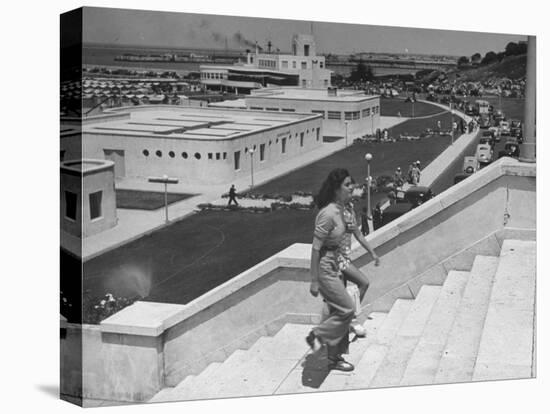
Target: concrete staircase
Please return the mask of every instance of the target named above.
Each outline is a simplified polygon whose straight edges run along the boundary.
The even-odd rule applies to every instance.
[[[213,363],[197,376],[188,376],[176,387],[163,389],[149,401],[155,402],[324,391],[515,378],[535,377],[535,353],[534,349],[536,243],[531,241],[505,240],[499,257],[477,256],[470,271],[450,271],[443,286],[423,286],[414,300],[398,299],[388,313],[372,312],[364,325],[367,330],[367,338],[352,341],[347,359],[356,366],[355,372],[347,373],[327,370],[326,353],[311,354],[304,340],[312,325],[287,324],[273,337],[262,337],[249,350],[238,350],[222,363]]]

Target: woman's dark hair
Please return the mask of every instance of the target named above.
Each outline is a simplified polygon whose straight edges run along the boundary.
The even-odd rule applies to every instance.
[[[342,183],[347,176],[351,177],[347,169],[338,168],[331,171],[328,176],[323,183],[317,195],[315,195],[314,200],[318,208],[321,209],[330,203],[334,201],[335,196],[336,192],[340,187]]]

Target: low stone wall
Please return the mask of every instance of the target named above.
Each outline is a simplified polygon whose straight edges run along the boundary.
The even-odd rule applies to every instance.
[[[310,245],[298,244],[290,247],[186,305],[155,304],[139,302],[114,315],[82,337],[84,368],[83,394],[87,398],[134,401],[145,401],[163,386],[174,386],[187,375],[198,373],[212,362],[225,360],[235,349],[246,349],[262,335],[273,335],[287,320],[314,324],[322,302],[308,294]],[[533,237],[536,221],[535,165],[519,163],[515,160],[504,158],[366,237],[381,257],[381,267],[374,267],[368,254],[357,248],[353,252],[354,261],[369,277],[371,285],[364,304],[367,309],[387,310],[396,298],[414,296],[423,283],[443,283],[448,270],[468,268],[475,254],[496,252],[495,245],[506,231]]]

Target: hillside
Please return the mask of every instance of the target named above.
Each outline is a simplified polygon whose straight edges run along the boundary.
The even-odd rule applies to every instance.
[[[485,81],[491,78],[499,77],[499,78],[503,77],[515,80],[525,77],[526,73],[526,55],[521,55],[517,56],[509,56],[504,58],[501,62],[497,62],[484,66],[480,66],[476,68],[469,68],[461,69],[448,73],[449,78],[453,78],[458,74],[463,81]]]

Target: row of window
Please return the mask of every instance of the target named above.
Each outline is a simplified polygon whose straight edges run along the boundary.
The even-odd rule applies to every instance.
[[[208,159],[214,159],[214,154],[216,160],[224,159],[227,159],[227,153],[225,152],[221,153],[217,152],[218,153],[208,153]],[[145,149],[141,152],[145,157],[149,157],[151,154],[149,150]],[[160,150],[155,151],[155,155],[159,158],[163,157],[163,152]],[[180,156],[184,159],[188,159],[190,155],[186,152],[182,152]],[[176,155],[174,151],[169,151],[167,155],[171,158],[175,158]],[[196,152],[193,156],[199,161],[202,157],[200,153]]]
[[[213,72],[201,72],[201,79],[227,79],[227,73]]]
[[[258,61],[259,67],[265,67],[276,68],[276,61],[274,60],[259,59]]]
[[[211,153],[211,152],[207,154],[209,160],[218,160],[227,160],[227,152],[219,153],[221,152]],[[304,132],[296,133],[294,138],[300,137],[300,147],[304,147],[304,139],[305,135],[311,133],[308,128],[304,134]],[[264,161],[265,157],[265,144],[260,144],[260,161]],[[286,142],[287,138],[281,138],[281,153],[286,153]],[[150,151],[145,148],[142,153],[146,158],[152,155]],[[159,158],[163,158],[163,152],[160,150],[156,150],[154,154]],[[320,141],[320,128],[316,128],[316,141]],[[182,152],[180,156],[184,159],[188,159],[190,155],[186,152]],[[175,158],[176,155],[174,151],[169,151],[167,155],[171,158]],[[197,152],[194,155],[195,159],[200,160],[202,157],[201,153]],[[240,164],[236,160],[235,167],[236,170],[240,169]],[[244,152],[245,154],[249,153],[249,148],[245,146]],[[252,148],[255,152],[257,148],[255,144]],[[275,143],[279,144],[279,138],[276,138]],[[272,140],[269,140],[268,145],[272,146]],[[289,142],[292,138],[292,134],[288,136]],[[239,155],[235,155],[235,159],[239,159]],[[234,153],[236,154],[240,154],[240,150]],[[311,132],[313,132],[312,128]]]
[[[102,191],[97,191],[89,194],[89,198],[90,218],[92,220],[97,219],[102,217]],[[77,203],[78,199],[77,194],[70,191],[65,191],[65,217],[75,222],[77,218]]]
[[[283,60],[281,62],[281,68],[284,69],[288,69],[289,67],[289,61]],[[307,61],[300,61],[300,68],[303,69],[307,69]],[[294,60],[291,63],[293,69],[296,69],[297,67],[298,62]],[[319,67],[322,68],[324,67],[324,63],[323,61],[319,61]]]
[[[344,112],[344,120],[357,120],[363,117],[369,117],[371,114],[371,109],[369,108],[360,111],[348,111]],[[315,114],[321,114],[323,117],[323,119],[336,120],[342,120],[342,112],[338,111],[328,111],[325,117],[325,110],[312,110],[311,112]],[[281,108],[267,107],[265,110],[267,111],[276,111],[291,112],[295,112],[295,109],[291,108]],[[265,109],[263,107],[259,107],[251,106],[249,110],[263,110]],[[372,114],[376,114],[379,110],[378,106],[372,108]]]

